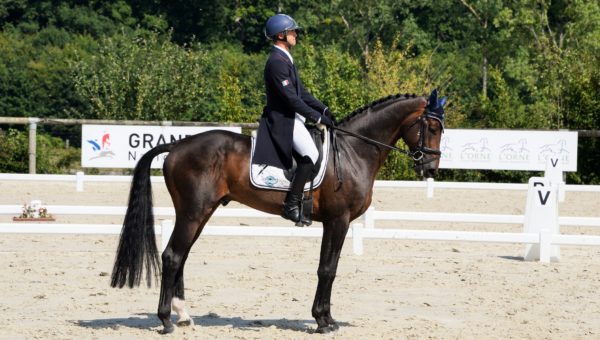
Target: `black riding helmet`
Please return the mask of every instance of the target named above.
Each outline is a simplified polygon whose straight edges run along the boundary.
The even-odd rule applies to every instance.
[[[276,14],[268,19],[265,26],[264,33],[267,38],[271,40],[276,40],[276,35],[281,32],[287,33],[287,31],[293,30],[297,30],[301,28],[297,23],[291,16],[284,14]]]

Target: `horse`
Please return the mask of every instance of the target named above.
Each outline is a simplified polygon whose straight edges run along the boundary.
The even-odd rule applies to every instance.
[[[161,333],[172,333],[175,328],[170,317],[172,307],[178,315],[177,327],[192,325],[193,321],[185,308],[183,271],[185,263],[192,246],[199,237],[206,223],[219,206],[233,200],[264,212],[279,215],[282,210],[285,192],[255,188],[251,185],[249,176],[251,137],[223,130],[211,130],[171,143],[156,146],[141,157],[134,170],[128,203],[111,278],[111,287],[139,286],[145,268],[148,287],[162,262],[161,288],[157,315],[163,326]],[[425,177],[434,177],[437,172],[441,153],[439,147],[443,129],[445,96],[440,106],[435,89],[429,97],[410,95],[392,95],[373,102],[354,111],[339,122],[336,141],[338,157],[337,163],[329,156],[324,181],[313,193],[313,220],[322,222],[323,230],[318,269],[318,283],[311,313],[317,324],[316,333],[329,333],[339,328],[330,311],[330,298],[342,247],[351,221],[362,215],[370,205],[376,174],[401,137],[409,150],[400,149],[413,157],[415,170]],[[153,158],[164,152],[169,152],[163,164],[163,174],[176,214],[175,229],[159,260],[155,237],[150,176],[150,166]]]

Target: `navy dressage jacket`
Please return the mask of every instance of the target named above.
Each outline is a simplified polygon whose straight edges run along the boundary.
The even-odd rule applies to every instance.
[[[295,113],[302,115],[308,120],[314,122],[319,120],[327,107],[307,91],[300,80],[295,66],[286,54],[274,46],[265,65],[264,74],[267,100],[267,104],[260,119],[256,143],[256,149],[252,160],[252,164],[265,164],[287,170],[291,169],[293,164],[292,148]]]

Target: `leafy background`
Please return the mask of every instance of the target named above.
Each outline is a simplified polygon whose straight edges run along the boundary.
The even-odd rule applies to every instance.
[[[262,73],[269,46],[262,32],[265,19],[278,12],[290,13],[303,27],[298,47],[293,52],[306,87],[341,116],[370,101],[390,94],[407,92],[423,94],[436,87],[449,97],[449,128],[562,129],[579,130],[600,129],[600,6],[596,1],[462,0],[413,1],[401,0],[336,0],[326,3],[311,0],[253,1],[166,1],[152,0],[66,1],[0,0],[0,116],[29,117],[256,122],[265,102]],[[38,126],[39,172],[56,173],[72,172],[80,168],[77,159],[80,127]],[[22,126],[1,125],[0,130],[0,172],[27,172],[26,132]],[[600,149],[596,138],[579,137],[578,173],[568,173],[568,183],[600,183]],[[440,179],[473,181],[524,182],[530,172],[442,170]],[[378,177],[385,179],[416,179],[408,159],[393,154]]]

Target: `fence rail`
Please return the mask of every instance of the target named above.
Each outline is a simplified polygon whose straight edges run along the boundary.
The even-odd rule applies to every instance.
[[[387,229],[375,228],[375,220],[481,223],[495,224],[524,224],[526,217],[522,215],[479,214],[455,213],[377,211],[371,206],[363,216],[361,223],[354,223],[347,236],[353,240],[353,252],[358,255],[363,254],[363,239],[388,239],[446,241],[460,241],[535,244],[540,246],[540,260],[547,261],[550,257],[550,248],[554,245],[575,245],[596,246],[600,245],[600,236],[550,234],[546,229],[536,233],[515,233],[423,230]],[[84,234],[119,234],[122,226],[111,224],[76,224],[0,223],[0,233]],[[233,226],[218,226],[208,225],[203,232],[204,235],[215,236],[268,236],[291,237],[318,237],[322,235],[322,228],[318,227],[303,228],[289,227]],[[55,205],[45,207],[54,214],[75,215],[105,215],[124,216],[127,207],[113,206],[77,206]],[[214,217],[222,217],[280,218],[278,216],[251,209],[231,208],[216,209]],[[571,225],[600,227],[600,218],[590,217],[558,217],[558,225]],[[164,249],[173,230],[173,225],[171,219],[164,219],[161,224],[155,226],[155,233],[161,235],[162,249]],[[18,205],[0,205],[0,215],[15,215],[21,212],[22,207]],[[172,207],[154,207],[155,216],[171,217],[176,214]]]
[[[526,215],[492,214],[459,213],[421,212],[389,211],[377,211],[374,207],[370,207],[360,220],[364,225],[366,229],[374,229],[377,220],[405,221],[436,222],[478,223],[495,224],[524,224]],[[126,206],[83,206],[52,205],[44,207],[54,214],[61,215],[76,215],[123,216],[126,211]],[[279,218],[279,216],[252,209],[242,208],[220,208],[215,211],[213,217],[272,218]],[[575,226],[600,227],[600,217],[587,217],[559,216],[558,221],[560,226]],[[19,205],[0,205],[0,215],[17,215],[21,213],[23,207]],[[175,217],[175,212],[173,207],[154,207],[154,216]]]
[[[432,198],[434,189],[456,189],[479,190],[508,190],[525,191],[529,188],[527,184],[509,183],[492,183],[470,182],[437,182],[432,179],[425,181],[388,181],[376,180],[374,184],[374,188],[421,188],[427,190],[428,196]],[[88,182],[91,183],[107,182],[118,183],[130,183],[133,176],[121,175],[86,175],[82,172],[77,172],[77,174],[71,175],[31,174],[0,174],[0,181],[39,181],[62,182],[73,182],[77,191],[84,191],[84,183]],[[580,185],[566,184],[563,189],[568,192],[600,192],[600,185]],[[151,183],[164,183],[164,178],[161,176],[151,176]]]
[[[379,211],[371,206],[362,217],[353,224],[347,236],[352,238],[354,254],[363,254],[363,239],[368,238],[443,241],[469,241],[478,242],[521,243],[531,245],[540,250],[536,253],[527,252],[526,258],[538,254],[541,261],[550,261],[552,255],[556,253],[556,245],[600,245],[600,236],[580,235],[561,235],[558,228],[545,228],[544,223],[555,226],[570,225],[592,227],[600,227],[600,217],[558,216],[557,206],[559,199],[553,200],[552,207],[544,207],[549,213],[537,210],[538,221],[533,229],[526,226],[531,225],[531,219],[524,215],[425,212]],[[559,198],[561,191],[600,192],[600,185],[564,185],[559,178],[560,173],[557,168],[555,172],[546,172],[547,178],[531,178],[528,184],[471,183],[457,182],[435,182],[431,179],[426,181],[375,181],[375,188],[425,188],[428,197],[433,197],[433,188],[444,189],[493,190],[528,190],[528,205],[531,197],[542,197],[536,184],[541,184],[546,193],[550,191]],[[376,228],[375,223],[382,220],[403,221],[479,223],[494,224],[521,224],[527,232],[519,233],[389,229]],[[121,225],[83,224],[42,224],[41,223],[0,223],[0,233],[119,234],[121,230]],[[318,237],[322,235],[322,227],[303,228],[289,227],[235,226],[218,226],[208,225],[202,233],[205,235],[252,236],[285,236]],[[83,182],[131,182],[132,176],[105,176],[87,175],[80,172],[73,175],[0,174],[0,181],[57,181],[76,182],[76,191],[83,191]],[[45,207],[54,215],[105,215],[124,216],[127,207],[113,206],[81,206],[54,205]],[[155,226],[155,232],[161,235],[163,250],[173,230],[173,223],[171,219],[175,214],[173,207],[154,207],[154,214],[164,218],[160,225]],[[251,209],[231,208],[216,209],[214,217],[281,218],[278,216]],[[22,210],[21,205],[0,205],[0,215],[18,215]],[[163,176],[151,176],[151,182],[164,182]]]

